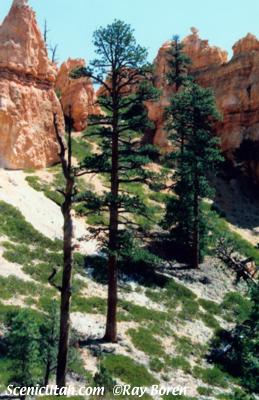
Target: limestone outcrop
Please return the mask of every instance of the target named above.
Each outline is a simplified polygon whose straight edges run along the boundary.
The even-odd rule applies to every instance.
[[[57,114],[61,129],[63,129],[63,116],[60,104],[54,90],[54,84],[56,76],[56,68],[48,59],[46,47],[36,21],[35,13],[28,5],[26,0],[14,0],[9,13],[0,26],[0,166],[11,169],[38,168],[51,165],[59,161],[58,148],[53,123],[53,113]]]
[[[77,79],[71,79],[69,76],[71,71],[79,67],[85,67],[85,61],[82,59],[69,59],[61,65],[57,78],[55,86],[56,90],[60,94],[60,99],[65,116],[69,116],[70,107],[75,131],[83,131],[87,126],[87,116],[101,113],[99,107],[96,103],[96,96],[92,82],[89,78],[85,77]]]

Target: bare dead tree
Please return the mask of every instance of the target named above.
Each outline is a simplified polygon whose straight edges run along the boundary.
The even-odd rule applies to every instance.
[[[53,63],[55,64],[58,63],[58,59],[57,54],[58,44],[56,44],[53,46],[51,45],[49,50],[50,50],[52,64]]]
[[[47,20],[45,18],[44,25],[44,29],[43,36],[45,44],[50,56],[52,63],[56,63],[55,64],[59,61],[58,60],[57,54],[58,44],[55,44],[53,47],[52,45],[48,40],[48,34],[50,31],[48,28]]]
[[[230,268],[235,272],[236,276],[236,284],[242,279],[248,282],[256,283],[255,276],[257,273],[258,269],[255,264],[254,260],[252,258],[248,258],[244,259],[239,255],[235,246],[232,242],[230,242],[223,237],[218,240],[216,250],[216,254],[220,260],[221,260]]]
[[[48,28],[47,21],[45,18],[44,25],[44,33],[43,35],[45,44],[48,49],[48,34],[49,30]]]
[[[66,182],[65,189],[62,193],[64,197],[64,201],[61,207],[64,220],[63,231],[63,266],[62,283],[61,287],[57,287],[61,292],[60,315],[60,327],[59,342],[57,362],[56,382],[59,388],[65,386],[66,382],[67,365],[69,344],[70,322],[70,314],[71,292],[72,281],[73,259],[73,245],[72,241],[73,235],[72,206],[73,198],[75,191],[75,178],[72,163],[72,126],[71,109],[68,121],[68,134],[67,147],[65,143],[63,134],[60,133],[56,115],[54,115],[54,125],[57,139],[60,149],[59,154],[61,162],[63,174]],[[54,278],[54,271],[50,278],[50,281]]]

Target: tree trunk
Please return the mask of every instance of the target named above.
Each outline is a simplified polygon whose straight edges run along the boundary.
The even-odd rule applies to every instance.
[[[197,174],[197,170],[195,173],[194,186],[194,223],[193,230],[194,228],[193,235],[193,250],[192,263],[192,267],[197,269],[199,268],[200,252],[200,245],[199,224],[199,217],[200,219],[199,212],[199,183]]]
[[[60,157],[64,176],[66,180],[66,186],[64,194],[64,202],[61,208],[64,220],[63,231],[63,266],[62,285],[60,289],[61,293],[60,316],[60,327],[58,353],[57,360],[56,383],[58,387],[62,387],[66,385],[66,377],[68,357],[69,343],[70,319],[70,311],[71,289],[72,280],[73,258],[73,246],[72,242],[73,234],[73,224],[71,212],[73,198],[75,179],[72,168],[72,139],[71,141],[72,128],[71,107],[68,128],[68,139],[67,160],[66,157],[66,148],[63,141],[63,136],[59,134],[56,118],[54,118],[54,122],[57,138],[60,145]]]
[[[110,254],[108,264],[108,296],[107,313],[106,330],[104,340],[114,343],[117,341],[117,283],[118,276],[117,265],[117,257]]]
[[[44,380],[44,386],[48,386],[50,376],[51,366],[51,361],[52,360],[48,359],[46,365],[45,375]]]
[[[118,116],[116,108],[116,99],[113,99],[114,107],[113,124],[112,147],[112,159],[111,182],[111,195],[112,195],[109,212],[110,216],[109,227],[109,237],[108,248],[109,252],[108,267],[108,295],[107,312],[106,329],[104,339],[106,341],[114,343],[117,341],[117,299],[118,301],[117,290],[118,271],[117,262],[117,250],[118,228],[118,204],[119,182],[118,170],[119,164],[118,135],[117,125],[118,127]]]
[[[56,383],[58,387],[62,387],[66,385],[66,376],[68,355],[69,343],[70,317],[70,307],[71,289],[72,279],[73,257],[72,239],[73,233],[73,227],[71,214],[72,198],[72,194],[74,185],[74,181],[72,178],[67,181],[65,202],[62,207],[62,211],[64,218],[64,222],[63,233],[64,237],[63,242],[63,260],[64,264],[62,280],[60,313],[60,331],[57,364]]]

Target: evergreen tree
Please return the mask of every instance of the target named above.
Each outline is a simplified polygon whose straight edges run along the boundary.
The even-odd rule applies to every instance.
[[[108,212],[108,226],[101,224],[95,233],[103,233],[108,256],[108,304],[105,340],[113,342],[117,341],[117,326],[116,321],[117,295],[118,256],[121,249],[127,240],[126,229],[133,229],[137,226],[129,215],[134,214],[144,215],[148,214],[148,210],[138,196],[128,193],[128,184],[151,181],[153,174],[145,168],[157,152],[151,145],[141,146],[141,139],[145,130],[151,125],[143,101],[154,99],[158,93],[149,82],[151,75],[151,67],[146,64],[147,50],[137,44],[130,26],[121,21],[115,20],[111,25],[97,30],[94,34],[94,43],[98,57],[90,64],[90,68],[80,68],[72,73],[72,77],[89,76],[97,83],[102,85],[101,94],[97,100],[104,111],[104,115],[94,116],[89,120],[89,125],[95,127],[94,134],[99,136],[100,148],[98,153],[86,158],[80,168],[84,172],[106,173],[109,177],[109,191],[101,196],[93,192],[88,192],[81,196],[80,200],[85,199],[87,207],[94,213]]]
[[[56,369],[59,332],[58,320],[59,320],[58,304],[56,300],[53,300],[50,305],[46,315],[44,315],[44,319],[39,329],[40,331],[40,355],[42,359],[45,371],[44,376],[44,386],[48,385],[51,373]]]
[[[173,177],[175,182],[174,189],[177,196],[171,199],[167,207],[166,220],[166,224],[177,238],[177,242],[186,250],[188,250],[189,258],[191,264],[194,268],[198,268],[206,243],[207,229],[207,223],[205,214],[202,205],[202,198],[209,197],[213,194],[208,178],[208,172],[213,170],[221,158],[219,150],[218,139],[213,134],[213,124],[219,117],[216,107],[214,96],[211,90],[202,88],[195,83],[191,83],[182,91],[177,93],[172,100],[167,112],[170,119],[167,126],[168,130],[172,140],[176,145],[174,152],[174,156],[178,162],[178,167]],[[179,141],[183,131],[185,135],[185,140],[183,148],[179,147]]]
[[[173,86],[177,93],[181,86],[186,86],[192,79],[188,72],[188,68],[191,64],[191,60],[184,52],[184,45],[179,39],[179,35],[174,35],[172,39],[170,48],[167,55],[169,71],[167,75],[169,84]]]
[[[228,373],[236,377],[238,377],[243,387],[245,387],[249,393],[259,393],[259,383],[258,379],[259,369],[259,362],[258,358],[259,350],[259,285],[254,282],[250,288],[249,298],[250,296],[251,305],[249,310],[242,321],[239,320],[236,326],[230,330],[222,330],[218,331],[212,342],[212,351],[210,357],[212,362],[216,362],[222,366]],[[243,396],[236,396],[235,399],[244,399],[252,400],[256,399],[252,395]],[[222,351],[222,349],[227,349],[227,351]]]
[[[169,71],[167,75],[169,85],[173,86],[175,92],[177,92],[182,88],[186,87],[193,80],[192,76],[188,74],[188,68],[191,64],[191,60],[184,52],[184,43],[180,42],[178,35],[174,35],[171,44],[169,51],[168,50],[167,60]],[[180,147],[180,157],[177,159],[180,164],[183,156],[183,149],[185,138],[185,129],[179,130],[178,140]],[[166,112],[166,118],[170,121],[171,115]],[[175,160],[175,157],[172,158]],[[176,138],[173,139],[176,140]]]
[[[39,382],[40,376],[40,364],[39,341],[40,337],[39,330],[39,324],[33,313],[29,309],[24,309],[14,316],[13,316],[9,322],[9,331],[7,335],[7,341],[9,352],[9,357],[13,360],[12,367],[12,381],[19,386],[32,386]]]

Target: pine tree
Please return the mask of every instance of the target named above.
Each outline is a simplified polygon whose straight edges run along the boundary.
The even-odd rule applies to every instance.
[[[191,60],[184,52],[184,45],[179,39],[179,35],[174,35],[172,39],[170,48],[167,55],[169,71],[167,75],[168,80],[169,84],[173,86],[177,93],[181,86],[186,86],[192,79],[188,72],[188,68],[191,64]]]
[[[116,322],[117,304],[118,256],[121,249],[127,240],[127,229],[134,229],[136,225],[129,215],[134,214],[144,215],[148,214],[148,210],[137,195],[133,195],[128,192],[128,184],[151,181],[153,174],[145,168],[157,152],[152,145],[141,146],[141,139],[145,129],[151,125],[143,101],[154,99],[158,93],[149,82],[151,75],[151,67],[146,64],[147,50],[137,44],[130,26],[121,21],[115,20],[111,25],[97,30],[94,34],[94,43],[98,57],[90,64],[90,68],[77,70],[72,73],[72,77],[89,76],[97,83],[102,84],[102,93],[99,97],[98,102],[104,111],[104,115],[94,116],[89,120],[89,125],[95,128],[94,134],[99,136],[100,148],[98,153],[86,158],[81,166],[82,171],[101,173],[106,173],[109,177],[109,191],[101,196],[93,192],[84,193],[80,200],[85,199],[87,207],[94,213],[108,212],[108,226],[101,224],[96,232],[103,233],[108,256],[108,304],[105,340],[112,342],[117,342],[117,326]]]
[[[39,341],[40,338],[38,321],[29,309],[25,309],[20,311],[17,315],[13,316],[9,322],[9,332],[6,338],[9,350],[8,356],[13,360],[12,366],[12,381],[19,386],[32,386],[39,382],[40,378],[40,364]]]
[[[40,334],[40,355],[42,359],[44,367],[44,386],[48,385],[51,373],[56,369],[58,347],[59,331],[58,321],[59,319],[58,304],[56,300],[53,300],[50,305],[39,328]]]
[[[167,60],[169,71],[167,75],[169,85],[172,85],[176,93],[182,88],[186,87],[194,78],[189,74],[188,69],[191,64],[191,60],[184,52],[184,43],[181,42],[178,35],[174,35],[171,44],[170,48],[167,55]],[[183,149],[185,138],[185,130],[183,129],[179,133],[180,153],[181,157],[178,160],[180,164],[183,154]],[[170,120],[170,114],[165,116]]]
[[[248,293],[249,298],[244,298],[239,294],[240,299],[247,306],[242,308],[238,301],[233,302],[233,309],[235,309],[236,325],[230,330],[221,330],[217,332],[211,344],[212,348],[210,355],[210,360],[218,364],[231,375],[239,379],[243,387],[247,389],[249,395],[242,394],[237,392],[233,398],[243,400],[256,400],[252,393],[259,393],[259,383],[258,379],[259,369],[258,355],[259,351],[259,285],[255,282],[250,285]],[[227,349],[227,351],[222,351],[222,349]],[[236,312],[240,309],[242,312]]]
[[[183,91],[177,93],[172,100],[167,112],[171,119],[167,127],[172,140],[176,145],[174,152],[175,159],[180,161],[177,165],[178,167],[172,178],[176,181],[174,188],[177,197],[172,199],[167,206],[166,223],[183,248],[188,251],[190,262],[193,268],[198,268],[206,243],[207,224],[206,219],[202,205],[203,198],[212,196],[213,192],[208,179],[208,171],[212,172],[216,165],[221,159],[219,148],[218,139],[213,133],[213,125],[219,117],[216,107],[214,96],[210,89],[205,89],[194,83],[190,83]],[[179,147],[179,139],[184,131],[185,135],[185,140],[183,148]]]

